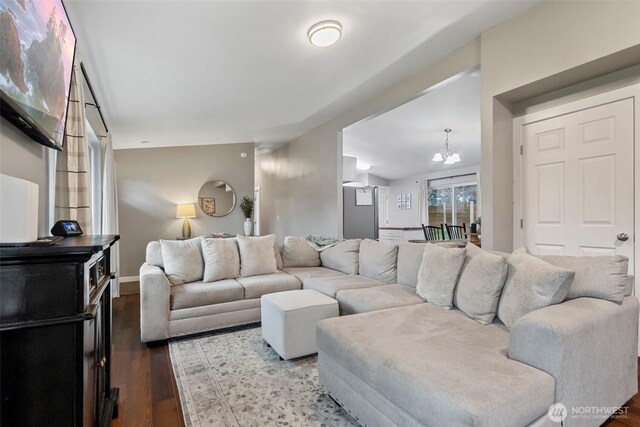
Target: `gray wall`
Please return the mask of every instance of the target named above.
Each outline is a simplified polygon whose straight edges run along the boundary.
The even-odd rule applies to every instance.
[[[241,144],[114,150],[115,156],[121,241],[120,247],[121,277],[137,276],[140,265],[144,262],[146,245],[150,240],[173,239],[181,235],[183,220],[175,218],[177,203],[197,203],[198,190],[207,181],[217,179],[227,181],[235,190],[238,201],[244,196],[254,197],[254,144]],[[225,217],[208,217],[196,206],[196,218],[190,219],[193,237],[213,232],[242,233],[244,217],[237,204],[235,209]],[[241,152],[248,153],[247,157],[241,158]]]
[[[50,234],[47,224],[49,208],[47,198],[48,187],[47,172],[47,152],[48,148],[32,140],[4,118],[0,118],[0,173],[33,182],[39,186],[39,204],[38,208],[39,214],[38,235],[42,237]]]

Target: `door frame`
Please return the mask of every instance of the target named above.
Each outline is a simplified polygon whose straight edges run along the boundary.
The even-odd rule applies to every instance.
[[[261,230],[261,221],[260,217],[261,211],[261,186],[254,186],[254,213],[253,217],[254,227],[254,231],[253,236],[260,236]]]
[[[633,169],[634,181],[633,193],[634,197],[634,225],[633,236],[634,271],[636,275],[640,274],[640,239],[636,239],[636,234],[640,229],[640,185],[638,181],[640,177],[640,149],[636,149],[636,145],[640,143],[640,84],[636,84],[591,96],[536,112],[514,118],[513,125],[513,248],[522,247],[524,230],[521,226],[520,220],[525,218],[522,207],[523,181],[522,175],[523,169],[523,154],[521,150],[523,137],[522,130],[523,126],[537,122],[626,99],[633,99],[634,111],[634,165]],[[634,295],[640,295],[640,287],[636,279],[634,286]]]

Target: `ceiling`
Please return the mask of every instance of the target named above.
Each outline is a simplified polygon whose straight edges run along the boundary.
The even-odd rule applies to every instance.
[[[396,179],[456,168],[475,166],[480,164],[480,136],[481,130],[480,119],[480,71],[455,79],[431,91],[420,97],[384,114],[346,129],[343,133],[343,153],[372,166],[368,172],[389,179]],[[445,165],[441,162],[432,162],[433,155],[442,147],[446,137],[444,128],[452,128],[449,139],[450,148],[456,148],[462,160],[454,165]]]
[[[468,41],[486,29],[531,7],[532,1],[163,1],[65,0],[65,4],[78,41],[79,50],[113,137],[114,148],[128,148],[250,142],[274,144],[291,140],[354,106]],[[305,33],[312,24],[324,19],[335,19],[343,24],[343,37],[333,47],[321,48],[310,46]]]

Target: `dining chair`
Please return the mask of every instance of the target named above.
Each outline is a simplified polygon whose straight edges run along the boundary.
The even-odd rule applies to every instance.
[[[441,223],[440,226],[433,226],[421,224],[424,236],[426,241],[437,240],[444,240],[445,233],[444,232],[444,227]]]
[[[462,240],[467,238],[466,229],[466,224],[464,223],[463,222],[462,226],[451,225],[445,224],[445,225],[449,239],[454,240]]]

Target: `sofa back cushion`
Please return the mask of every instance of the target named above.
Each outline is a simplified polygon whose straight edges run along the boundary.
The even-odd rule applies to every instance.
[[[147,264],[159,267],[164,269],[164,265],[162,255],[162,249],[161,245],[159,241],[152,241],[147,244],[146,250],[146,258],[145,260]]]
[[[452,308],[453,304],[454,292],[459,275],[465,260],[466,248],[447,248],[432,244],[426,244],[424,250],[423,257],[418,276],[418,281],[416,289],[417,294],[429,302],[447,310]]]
[[[468,242],[465,259],[454,294],[454,305],[470,317],[482,324],[491,324],[496,315],[500,298],[506,279],[508,268],[507,256],[501,255],[496,255],[482,249]]]
[[[350,275],[358,274],[359,270],[359,257],[360,239],[350,239],[339,243],[320,252],[320,255],[322,266]]]
[[[201,238],[196,238],[182,241],[174,240],[160,240],[165,273],[172,284],[175,285],[201,280],[203,278],[204,264],[201,248]]]
[[[625,289],[628,282],[628,258],[623,256],[610,256],[579,257],[565,256],[537,256],[541,259],[553,265],[575,271],[575,276],[570,286],[566,299],[573,299],[581,297],[590,297],[608,300],[618,303],[622,302],[626,294]]]
[[[414,287],[417,285],[419,269],[422,262],[424,249],[426,243],[404,243],[398,245],[397,268],[397,283],[402,285]]]
[[[240,257],[240,276],[245,277],[257,275],[277,273],[277,266],[274,251],[274,241],[277,237],[273,234],[268,236],[257,237],[237,235],[237,240]]]
[[[573,271],[558,267],[533,256],[523,248],[515,251],[508,259],[508,270],[506,282],[498,305],[498,316],[508,329],[512,329],[519,318],[530,312],[544,307],[562,302],[566,297],[571,283],[576,275]]]
[[[359,274],[364,276],[390,284],[395,283],[397,279],[397,255],[398,249],[397,245],[383,243],[368,239],[361,240],[359,254]]]
[[[321,265],[320,255],[316,250],[310,247],[305,238],[294,236],[285,236],[282,251],[282,257],[284,268],[299,267],[316,267]]]
[[[238,246],[235,241],[229,239],[211,238],[203,238],[201,243],[204,265],[203,282],[212,282],[227,279],[234,279],[238,277],[240,273],[240,260]]]

